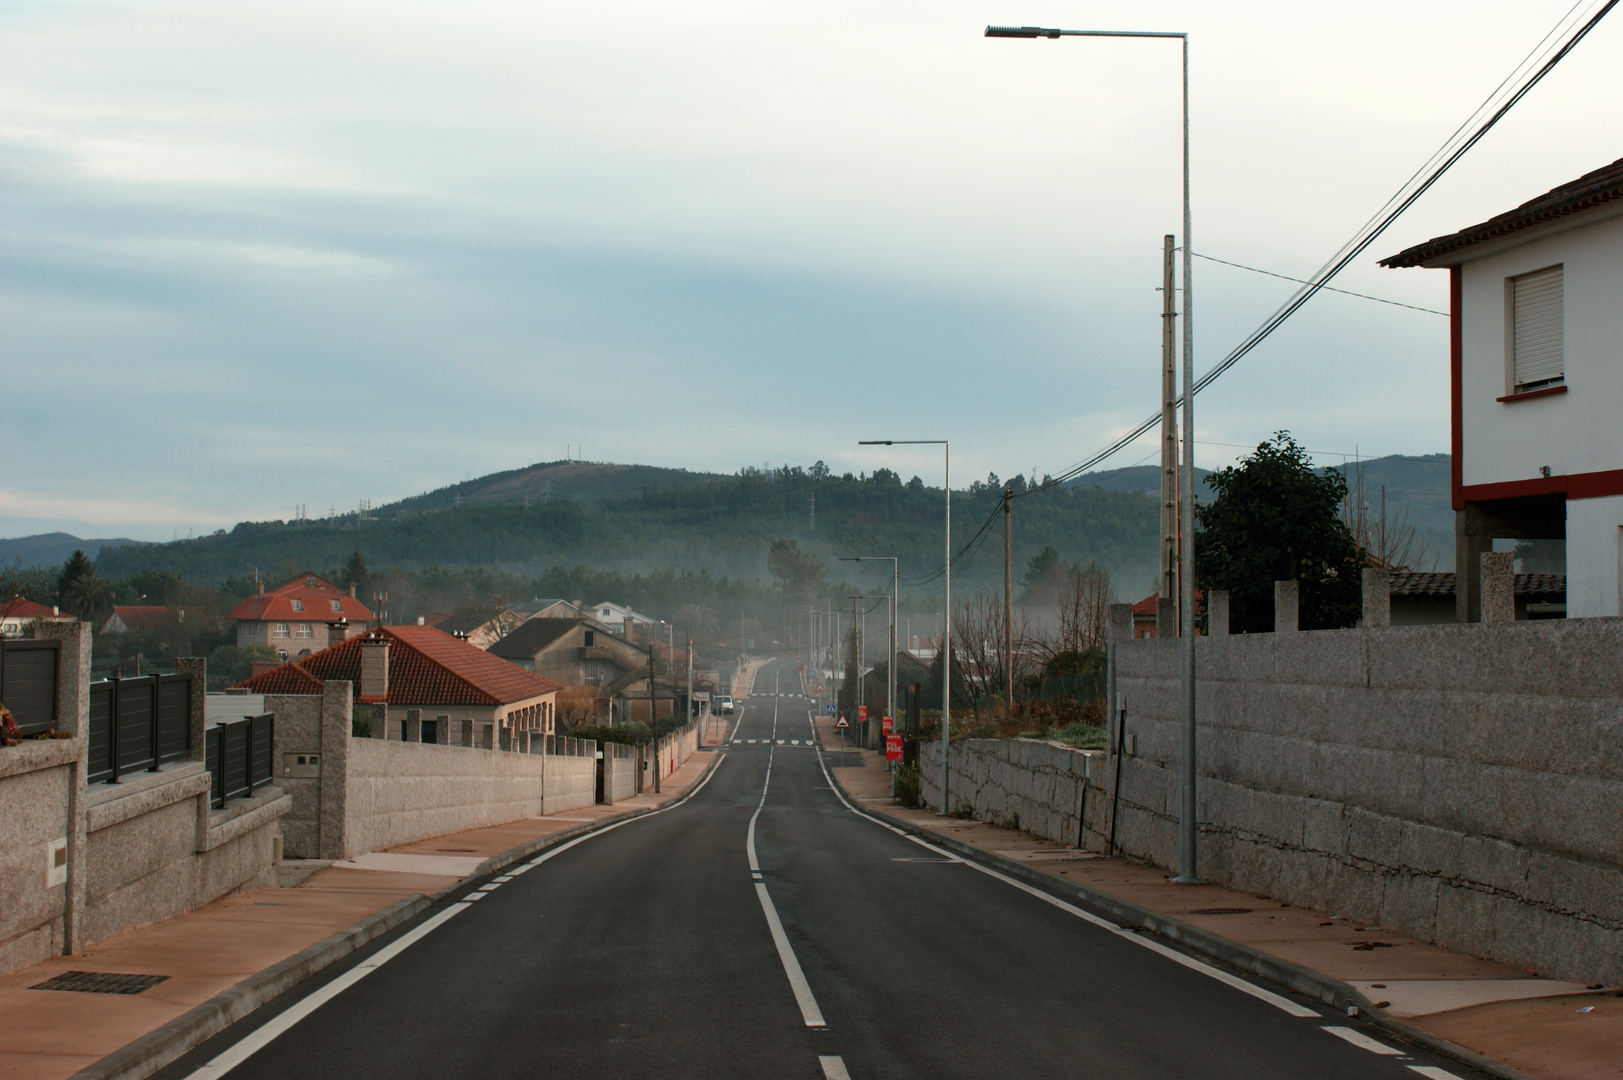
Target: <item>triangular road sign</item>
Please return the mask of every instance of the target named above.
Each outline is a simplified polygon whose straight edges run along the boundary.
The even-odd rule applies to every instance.
[[[845,717],[841,715],[834,726],[837,729],[846,729],[850,726]]]

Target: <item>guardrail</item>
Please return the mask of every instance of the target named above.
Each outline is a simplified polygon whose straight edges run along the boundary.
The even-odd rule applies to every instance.
[[[138,771],[156,771],[167,762],[187,759],[191,752],[191,676],[162,674],[99,681],[90,685],[88,769],[88,782],[118,782],[122,775]]]
[[[229,722],[223,722],[205,732],[205,758],[211,777],[211,806],[222,809],[229,800],[248,796],[272,779],[274,713]]]

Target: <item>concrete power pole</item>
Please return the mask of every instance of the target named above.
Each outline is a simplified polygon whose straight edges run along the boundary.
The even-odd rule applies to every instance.
[[[655,687],[655,647],[652,639],[648,646],[648,658],[650,717],[652,768],[655,794],[660,794],[660,765],[658,745]]]
[[[1004,546],[1004,614],[1006,681],[1006,714],[1012,716],[1015,704],[1014,693],[1014,661],[1012,639],[1012,565],[1011,544],[1012,536],[1011,513],[1011,488],[1005,483],[1003,490]]]
[[[1179,503],[1178,446],[1175,404],[1178,397],[1175,346],[1176,300],[1174,270],[1175,236],[1165,235],[1164,240],[1163,263],[1161,469],[1161,505],[1158,593],[1161,598],[1179,598],[1178,577]]]

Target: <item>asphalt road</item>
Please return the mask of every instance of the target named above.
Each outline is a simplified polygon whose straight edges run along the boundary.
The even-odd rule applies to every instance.
[[[1258,986],[1090,917],[863,817],[831,788],[792,661],[765,667],[740,715],[725,759],[703,788],[670,809],[591,836],[484,884],[482,898],[452,900],[278,1000],[162,1071],[161,1078],[327,1078],[648,1077],[967,1078],[971,1077],[1272,1078],[1469,1078],[1476,1074],[1287,994]]]

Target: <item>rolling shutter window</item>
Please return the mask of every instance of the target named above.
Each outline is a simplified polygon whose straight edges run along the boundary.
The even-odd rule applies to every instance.
[[[1556,266],[1513,279],[1514,379],[1516,392],[1531,390],[1564,381],[1563,330],[1563,267]]]

